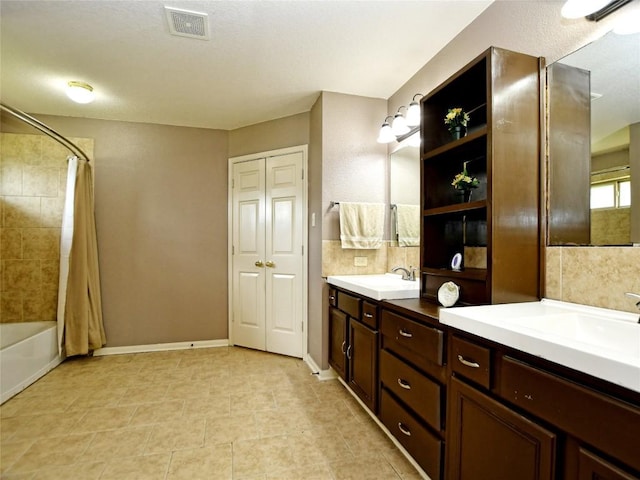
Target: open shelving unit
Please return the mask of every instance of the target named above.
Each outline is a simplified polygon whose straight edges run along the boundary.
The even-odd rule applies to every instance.
[[[540,81],[541,59],[493,47],[476,58],[421,100],[422,120],[421,174],[422,228],[421,254],[422,296],[437,302],[437,291],[444,282],[453,281],[461,287],[460,304],[483,304],[533,300],[539,298],[540,147]],[[460,107],[471,116],[466,136],[454,140],[443,121],[448,109]],[[462,172],[465,164],[470,175],[478,178],[479,183],[468,202],[451,184],[455,175]],[[451,269],[451,260],[456,253],[463,254],[463,267],[459,272]]]

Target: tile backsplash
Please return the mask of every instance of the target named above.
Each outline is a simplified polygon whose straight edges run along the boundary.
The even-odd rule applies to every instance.
[[[0,133],[0,140],[0,322],[11,322],[56,320],[59,267],[59,244],[66,183],[67,159],[69,152],[55,141],[43,135]],[[93,152],[93,139],[71,139],[91,157]]]

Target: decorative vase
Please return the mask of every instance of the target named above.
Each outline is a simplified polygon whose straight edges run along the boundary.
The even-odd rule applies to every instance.
[[[471,201],[472,191],[471,189],[467,189],[463,190],[463,202],[466,203],[470,202]]]
[[[451,127],[450,130],[451,135],[454,140],[457,140],[465,136],[466,136],[466,127],[465,127],[461,125],[456,125],[458,126]]]

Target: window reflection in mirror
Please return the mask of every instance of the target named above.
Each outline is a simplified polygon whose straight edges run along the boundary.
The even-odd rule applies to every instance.
[[[420,167],[419,152],[419,147],[403,142],[390,155],[389,180],[389,195],[391,207],[390,238],[397,246],[419,246]]]
[[[588,71],[590,86],[591,147],[590,152],[590,185],[583,186],[590,191],[590,223],[589,232],[591,245],[622,245],[640,242],[640,179],[640,132],[640,34],[620,35],[610,33],[555,63]],[[548,213],[550,219],[568,217],[568,212],[559,213],[557,209],[562,208],[562,202],[554,202],[554,186],[571,181],[572,168],[558,168],[551,163],[561,161],[580,161],[567,155],[554,158],[550,155],[549,161],[550,209]],[[551,102],[549,108],[549,149],[551,153],[559,137],[552,130],[560,122]],[[549,244],[556,245],[572,243],[554,230],[554,225],[549,223]],[[552,75],[548,85],[550,93],[554,87]],[[565,179],[553,178],[559,172],[563,172]],[[576,133],[567,131],[565,137]],[[555,65],[549,65],[550,71]]]

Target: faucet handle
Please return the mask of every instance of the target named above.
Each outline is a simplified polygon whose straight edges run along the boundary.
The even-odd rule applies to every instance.
[[[630,292],[625,292],[625,296],[626,295],[634,299],[635,300],[637,300],[636,307],[637,305],[640,309],[640,294],[638,294]]]

